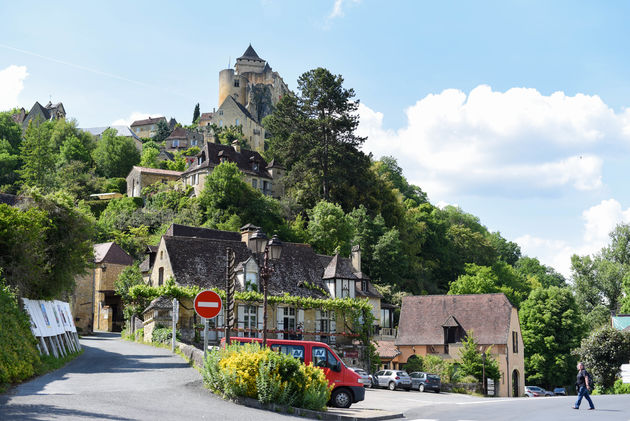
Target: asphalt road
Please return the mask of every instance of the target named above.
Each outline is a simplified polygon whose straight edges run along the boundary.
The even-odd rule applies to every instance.
[[[120,340],[119,335],[100,333],[94,336],[84,337],[81,341],[85,351],[82,355],[61,369],[20,385],[0,396],[0,420],[204,420],[241,420],[272,421],[297,420],[297,418],[240,406],[218,398],[203,387],[200,374],[181,358],[168,350]]]
[[[580,410],[570,409],[577,397],[503,398],[484,398],[458,394],[425,392],[396,390],[392,391],[381,389],[367,389],[365,401],[353,405],[358,408],[377,408],[392,411],[402,412],[409,421],[423,420],[446,421],[478,421],[491,420],[514,421],[550,420],[557,421],[572,420],[630,421],[630,395],[592,396],[596,409],[589,412],[587,402],[583,399]]]

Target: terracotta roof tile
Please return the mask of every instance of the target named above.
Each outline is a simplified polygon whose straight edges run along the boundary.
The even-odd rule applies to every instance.
[[[400,352],[397,348],[394,341],[381,341],[376,342],[376,350],[378,355],[382,358],[393,358],[400,354]]]

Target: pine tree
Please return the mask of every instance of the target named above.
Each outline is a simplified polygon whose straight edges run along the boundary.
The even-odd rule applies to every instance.
[[[199,118],[200,116],[200,105],[201,104],[197,103],[194,109],[192,123],[195,124]]]

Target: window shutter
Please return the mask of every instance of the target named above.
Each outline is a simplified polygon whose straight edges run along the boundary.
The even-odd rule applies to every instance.
[[[305,330],[304,321],[304,310],[302,309],[298,309],[297,314],[297,323],[296,328],[299,332],[299,330],[303,331]],[[303,333],[302,334],[298,334],[298,339],[303,339]]]
[[[336,312],[331,310],[330,315],[330,333],[336,333]],[[331,344],[335,344],[336,342],[336,336],[334,335],[330,335],[330,339],[329,343]]]
[[[262,338],[263,322],[263,307],[258,305],[257,310],[257,324],[258,332],[256,336],[259,338]]]
[[[277,322],[276,329],[279,330],[283,330],[285,329],[284,322],[284,307],[277,307]],[[285,334],[283,333],[278,333],[277,336],[278,339],[283,339],[285,338]]]
[[[240,331],[238,332],[237,336],[239,337],[243,337],[245,332],[239,329],[244,329],[244,312],[245,308],[242,304],[238,306],[237,317],[237,326]]]
[[[222,329],[216,332],[218,338],[221,338],[225,336],[225,332],[223,329],[225,327],[224,316],[224,312],[220,312],[218,316],[216,318],[216,327]]]
[[[315,333],[320,332],[321,320],[321,312],[320,310],[316,310],[315,325]],[[316,334],[315,337],[315,341],[319,341],[321,340],[321,336]]]

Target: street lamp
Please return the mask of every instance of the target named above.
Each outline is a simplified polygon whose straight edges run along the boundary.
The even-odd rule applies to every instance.
[[[273,267],[270,266],[269,261],[277,261],[280,257],[282,253],[282,244],[277,235],[274,235],[271,240],[267,241],[269,239],[259,227],[249,240],[249,248],[256,253],[264,254],[264,258],[262,266],[260,268],[260,275],[263,286],[263,339],[262,343],[263,347],[266,347],[267,337],[267,303],[269,278],[273,272]]]

